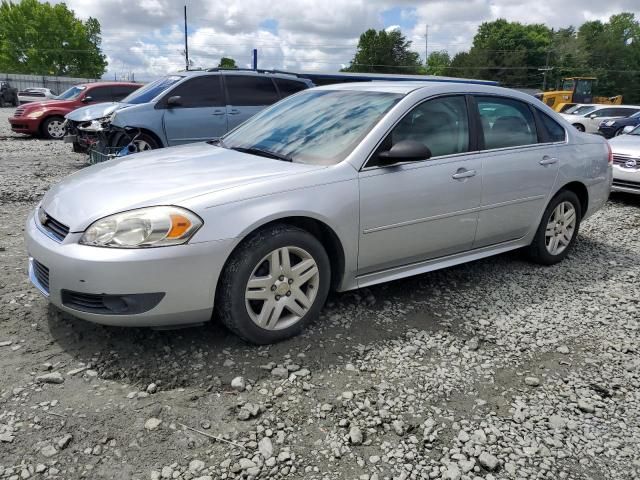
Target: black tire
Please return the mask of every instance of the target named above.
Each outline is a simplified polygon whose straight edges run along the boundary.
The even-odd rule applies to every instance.
[[[13,107],[17,107],[19,104],[18,96],[17,95],[15,96],[14,97],[12,101],[12,105]]]
[[[581,124],[577,123],[573,124],[573,125],[577,130],[581,132],[585,132],[585,127]]]
[[[84,146],[77,142],[73,142],[72,147],[72,151],[75,153],[87,153],[88,149]]]
[[[615,131],[613,137],[616,137],[622,134],[624,129],[624,127],[621,127]]]
[[[306,326],[317,318],[326,300],[330,286],[331,268],[327,254],[319,240],[303,229],[284,224],[263,228],[250,235],[231,255],[222,273],[217,292],[215,306],[215,316],[220,319],[227,328],[246,341],[256,344],[267,344],[277,342],[295,336]],[[319,277],[315,299],[305,314],[295,323],[285,328],[274,330],[259,327],[249,316],[245,293],[248,281],[256,268],[261,264],[261,260],[274,251],[286,247],[294,247],[303,249],[310,254],[318,267]]]
[[[4,108],[5,107],[5,103],[4,99],[2,95],[0,95],[0,108]]]
[[[142,131],[139,135],[135,136],[134,145],[136,145],[137,151],[146,151],[161,148],[162,146],[154,137]],[[131,137],[125,133],[117,133],[113,138],[111,145],[115,147],[122,148],[132,143],[133,137]],[[142,145],[146,145],[145,147],[139,147]],[[146,148],[146,146],[150,147]]]
[[[574,192],[567,190],[562,190],[550,201],[543,215],[533,240],[527,250],[527,254],[531,261],[544,265],[552,265],[561,261],[567,256],[574,244],[578,235],[582,214],[582,210],[580,200]],[[562,252],[556,255],[549,252],[546,243],[546,229],[553,211],[563,202],[570,202],[575,210],[576,214],[576,220],[572,238]]]
[[[41,136],[46,139],[57,140],[61,140],[64,136],[64,131],[62,131],[62,134],[58,137],[52,135],[49,129],[51,124],[54,122],[60,122],[60,123],[64,122],[64,118],[60,116],[50,116],[43,121],[40,128]]]

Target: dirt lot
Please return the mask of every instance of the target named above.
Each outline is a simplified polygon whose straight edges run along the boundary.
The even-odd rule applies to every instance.
[[[228,478],[347,479],[632,479],[640,477],[640,199],[615,195],[604,209],[583,225],[576,248],[565,262],[549,269],[529,264],[515,253],[347,294],[334,294],[319,321],[301,337],[268,348],[248,346],[216,324],[176,331],[107,328],[76,320],[50,307],[26,279],[27,258],[22,237],[25,216],[52,183],[84,166],[82,156],[71,153],[69,145],[12,135],[6,124],[12,109],[0,109],[0,387],[0,478],[112,479],[223,479]]]

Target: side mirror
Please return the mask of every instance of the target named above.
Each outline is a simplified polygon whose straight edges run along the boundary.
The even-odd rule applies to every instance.
[[[403,140],[392,146],[390,150],[380,152],[378,156],[381,165],[386,166],[402,162],[425,160],[432,156],[430,149],[425,145],[419,142],[408,140]]]
[[[627,134],[634,130],[637,126],[631,126],[631,125],[623,128],[622,134]]]
[[[82,100],[83,103],[88,103],[94,100],[93,99],[91,96],[85,96]]]
[[[168,98],[166,103],[168,107],[172,107],[181,105],[181,96],[172,96]]]
[[[589,116],[590,119],[594,119],[597,118],[597,115],[594,113],[590,115]]]

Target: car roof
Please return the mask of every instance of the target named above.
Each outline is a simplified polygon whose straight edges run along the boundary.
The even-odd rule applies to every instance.
[[[311,82],[307,79],[299,76],[294,73],[276,72],[264,70],[258,70],[238,68],[237,69],[223,68],[209,68],[211,69],[182,71],[176,72],[175,75],[187,77],[216,74],[222,73],[232,75],[266,76],[271,77],[296,80],[307,83]]]
[[[84,86],[88,88],[90,87],[103,86],[143,86],[143,83],[131,82],[120,82],[118,81],[108,82],[100,81],[102,82],[97,82],[81,83],[76,86]]]
[[[458,82],[418,81],[375,81],[334,84],[317,87],[317,89],[328,90],[361,91],[369,91],[395,93],[406,95],[417,90],[423,93],[431,94],[460,92],[465,93],[493,94],[504,95],[524,99],[531,101],[534,97],[516,90],[497,86],[471,83],[467,83],[462,80]]]

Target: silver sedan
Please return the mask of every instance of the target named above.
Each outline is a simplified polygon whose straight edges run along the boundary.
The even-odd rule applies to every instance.
[[[266,344],[292,336],[317,317],[330,289],[345,291],[405,277],[521,248],[535,261],[549,266],[565,258],[575,241],[580,223],[601,207],[608,198],[612,177],[612,157],[607,142],[597,136],[582,134],[534,97],[497,87],[459,83],[378,83],[331,85],[298,93],[267,109],[217,141],[136,154],[82,170],[52,188],[26,221],[26,234],[31,282],[57,307],[80,318],[104,324],[131,326],[163,326],[200,323],[216,318],[247,341]]]
[[[640,194],[640,125],[628,132],[615,137],[609,141],[613,152],[614,167],[613,172],[613,183],[612,190],[622,192]]]

